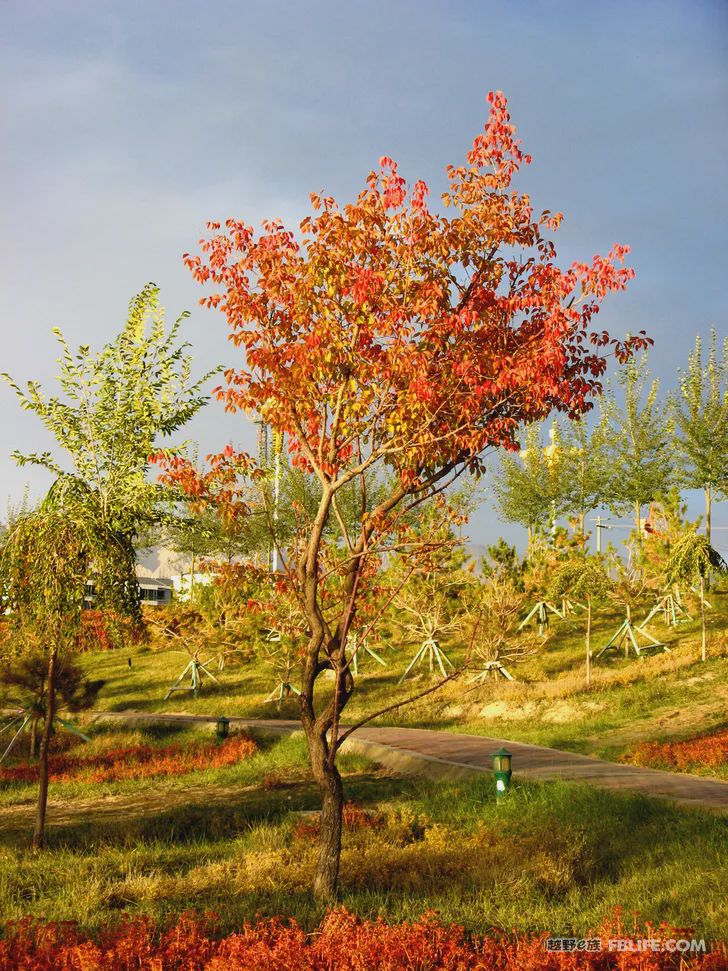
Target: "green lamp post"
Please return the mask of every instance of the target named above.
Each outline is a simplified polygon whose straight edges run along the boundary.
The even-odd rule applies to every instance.
[[[496,796],[498,800],[509,790],[510,786],[512,773],[511,766],[512,754],[504,748],[502,748],[493,753],[493,773],[496,784]]]
[[[222,716],[218,718],[216,726],[216,736],[219,741],[222,741],[228,737],[229,733],[229,718]]]

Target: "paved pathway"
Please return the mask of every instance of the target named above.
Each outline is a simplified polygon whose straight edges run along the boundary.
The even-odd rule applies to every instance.
[[[492,766],[492,752],[504,746],[513,754],[512,762],[514,778],[532,780],[565,780],[585,782],[595,786],[668,798],[677,802],[728,812],[728,783],[723,781],[617,763],[578,754],[497,738],[402,728],[364,728],[355,734],[364,741],[388,747],[396,752],[459,767],[466,771],[489,771]]]
[[[687,805],[728,812],[728,782],[616,763],[588,756],[497,738],[412,728],[363,727],[351,737],[350,749],[358,751],[387,766],[401,771],[451,777],[491,771],[493,750],[504,746],[512,752],[514,778],[529,780],[567,780],[583,782],[600,787],[666,798]],[[232,718],[229,721],[260,730],[287,733],[301,729],[297,721]],[[204,716],[140,714],[124,712],[103,714],[99,717],[146,720],[211,721],[216,719]]]

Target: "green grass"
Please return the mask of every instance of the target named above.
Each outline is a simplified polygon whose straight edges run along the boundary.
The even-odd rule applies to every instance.
[[[293,783],[305,774],[305,741],[301,736],[288,740],[285,745],[276,745],[267,737],[257,737],[260,752],[233,765],[167,776],[162,775],[97,783],[78,780],[51,783],[51,799],[71,803],[75,800],[135,794],[150,791],[157,793],[170,793],[186,789],[191,785],[208,787],[245,787],[260,781],[263,775],[284,778]],[[146,726],[136,729],[126,729],[103,723],[87,727],[91,740],[89,745],[77,744],[73,745],[73,753],[82,757],[120,747],[147,744],[160,748],[174,742],[183,746],[192,741],[210,740],[211,734],[195,726],[168,725]],[[0,782],[0,805],[11,805],[34,801],[38,785],[33,782]],[[348,764],[356,764],[356,756],[347,756]]]
[[[346,830],[342,857],[341,902],[361,916],[384,915],[388,920],[415,919],[429,909],[480,932],[495,926],[525,930],[582,933],[601,924],[618,906],[648,919],[693,927],[708,938],[718,936],[728,923],[728,906],[723,890],[728,880],[728,819],[699,812],[677,809],[656,800],[610,793],[569,783],[519,785],[497,806],[489,776],[454,784],[388,776],[360,760],[346,759],[344,765],[348,798],[371,811],[374,825]],[[163,812],[142,818],[131,815],[110,823],[88,807],[81,818],[50,827],[49,848],[36,856],[24,849],[17,833],[0,822],[0,918],[7,919],[33,914],[51,919],[74,919],[89,927],[101,926],[123,911],[167,918],[189,908],[218,911],[226,928],[259,914],[293,916],[311,928],[322,915],[308,893],[316,852],[311,834],[297,832],[302,810],[313,810],[318,802],[300,738],[272,742],[245,767],[258,773],[222,804],[213,803],[197,788],[167,795]],[[262,780],[280,771],[282,776],[271,789]],[[196,787],[206,772],[189,781]]]

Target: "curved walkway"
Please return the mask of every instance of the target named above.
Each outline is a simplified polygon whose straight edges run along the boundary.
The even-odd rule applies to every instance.
[[[534,781],[563,780],[583,782],[594,786],[664,798],[686,805],[728,813],[728,783],[719,780],[616,763],[597,758],[506,739],[413,728],[383,727],[364,727],[357,730],[344,745],[350,751],[357,751],[375,761],[399,772],[453,778],[491,771],[493,750],[504,747],[513,753],[513,778]],[[204,716],[151,714],[128,712],[99,713],[98,718],[114,720],[215,722],[215,718]],[[263,732],[288,733],[300,730],[300,723],[290,720],[259,720],[232,716],[230,722]]]

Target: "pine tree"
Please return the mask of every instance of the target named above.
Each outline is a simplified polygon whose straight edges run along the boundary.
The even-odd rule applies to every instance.
[[[687,372],[679,371],[679,390],[672,401],[677,434],[675,440],[678,448],[679,480],[681,486],[688,489],[702,489],[705,499],[705,529],[708,545],[711,540],[711,521],[712,503],[716,495],[724,497],[728,491],[728,337],[724,340],[719,357],[716,331],[713,327],[707,363],[703,359],[702,338],[696,337],[695,348],[689,355]]]
[[[486,578],[506,579],[513,583],[517,589],[523,590],[523,576],[526,564],[520,560],[515,546],[511,546],[501,536],[497,543],[486,546],[486,555],[480,558],[481,574]]]
[[[557,601],[564,597],[572,597],[576,600],[586,600],[585,648],[586,666],[586,683],[590,684],[592,663],[591,640],[593,608],[593,600],[605,596],[611,590],[611,581],[599,557],[584,556],[563,563],[553,575],[549,587],[548,597]]]

